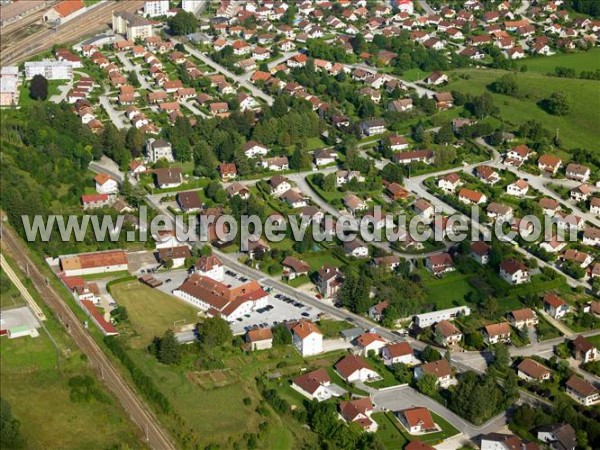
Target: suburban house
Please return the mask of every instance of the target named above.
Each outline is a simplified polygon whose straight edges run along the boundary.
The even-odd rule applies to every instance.
[[[400,363],[410,365],[414,365],[418,363],[418,361],[414,355],[414,351],[408,342],[397,342],[399,343],[389,344],[382,349],[381,354],[384,364],[391,365]]]
[[[246,201],[250,196],[250,191],[247,187],[242,184],[238,182],[233,182],[231,185],[227,186],[225,190],[229,198],[236,196],[238,196]]]
[[[426,221],[430,221],[433,217],[434,213],[434,208],[430,203],[423,199],[419,198],[412,205],[415,212],[422,218]]]
[[[355,339],[355,342],[360,351],[363,356],[368,356],[370,351],[374,351],[376,355],[379,354],[381,349],[387,344],[385,340],[378,334],[373,332],[368,332],[362,334]]]
[[[358,238],[347,242],[343,242],[344,249],[347,254],[356,258],[365,258],[369,256],[369,249],[367,245],[359,239]]]
[[[426,267],[433,273],[438,276],[455,270],[452,258],[448,253],[443,252],[437,254],[431,255],[426,258]]]
[[[438,187],[443,190],[447,192],[452,193],[462,184],[460,176],[456,173],[453,172],[445,176],[438,181]]]
[[[491,218],[491,219],[508,222],[513,218],[513,208],[509,206],[495,202],[491,202],[486,208],[486,212],[487,216]]]
[[[490,433],[481,437],[480,450],[529,450],[530,448],[517,436],[510,434]],[[530,450],[534,450],[538,447],[535,447]]]
[[[400,258],[395,255],[376,257],[371,261],[371,266],[380,268],[382,267],[392,271],[396,269],[400,264]]]
[[[583,244],[587,245],[596,246],[600,246],[600,229],[592,227],[588,227],[584,230],[583,237]]]
[[[539,320],[535,312],[530,308],[525,308],[521,309],[512,311],[507,314],[507,319],[510,324],[514,327],[520,329],[524,327],[530,327],[536,325],[539,321]]]
[[[470,249],[471,250],[470,254],[472,258],[480,264],[485,266],[489,262],[489,258],[491,253],[491,247],[483,241],[476,241],[471,244]]]
[[[525,358],[517,367],[517,373],[518,377],[527,381],[532,382],[541,382],[549,380],[551,376],[551,372],[545,366],[534,360],[529,358]]]
[[[498,173],[491,167],[486,165],[483,165],[476,167],[475,172],[476,177],[485,183],[492,185],[500,181],[500,177]]]
[[[280,175],[276,175],[269,179],[268,183],[271,189],[271,195],[278,197],[279,196],[291,189],[292,186],[288,179]]]
[[[556,174],[559,169],[562,165],[562,160],[559,158],[552,155],[544,154],[538,160],[538,168],[542,171],[552,174]]]
[[[405,137],[403,136],[395,135],[391,135],[386,138],[387,143],[392,151],[397,151],[404,150],[408,148],[409,144]]]
[[[441,72],[433,72],[425,80],[427,84],[432,85],[438,86],[447,82],[448,82],[448,76],[445,74]]]
[[[82,195],[81,198],[82,205],[84,210],[95,209],[104,207],[110,205],[114,197],[108,194],[89,194],[85,195]]]
[[[463,336],[462,332],[454,325],[450,321],[446,320],[442,320],[436,324],[434,328],[435,338],[436,342],[446,347],[461,343]]]
[[[320,166],[331,164],[335,162],[337,155],[334,151],[324,149],[319,150],[315,150],[313,154],[315,165]]]
[[[588,267],[593,261],[593,257],[587,253],[583,252],[573,249],[567,249],[561,257],[564,261],[574,263],[578,265],[579,267],[584,268]]]
[[[502,322],[500,323],[488,325],[484,327],[484,338],[487,343],[491,345],[501,342],[503,343],[510,342],[511,334],[511,328],[509,322]]]
[[[591,406],[599,402],[600,402],[600,392],[590,383],[574,374],[570,377],[565,386],[566,390],[566,393],[579,403],[585,406]]]
[[[524,179],[520,179],[506,186],[506,190],[507,194],[521,198],[526,196],[529,189],[528,183]]]
[[[590,169],[586,166],[573,163],[569,163],[566,168],[566,178],[574,180],[584,183],[588,181],[591,173]]]
[[[281,195],[280,199],[284,201],[292,208],[301,208],[307,206],[307,201],[303,195],[298,191],[294,189],[289,189]]]
[[[218,168],[221,180],[225,182],[229,181],[237,176],[237,169],[235,163],[221,163]]]
[[[349,212],[354,215],[359,211],[363,211],[367,209],[367,204],[357,196],[353,194],[349,193],[343,197],[343,202]]]
[[[386,123],[384,119],[378,118],[372,118],[361,122],[360,126],[363,134],[367,136],[371,136],[384,133],[386,129]]]
[[[370,398],[365,397],[346,401],[341,401],[339,405],[340,409],[340,415],[347,423],[356,422],[365,432],[373,432],[377,431],[378,426],[377,422],[371,419],[370,417],[374,410],[374,406]]]
[[[408,151],[395,153],[392,156],[392,161],[399,164],[408,164],[417,162],[421,162],[427,164],[431,164],[434,160],[434,152],[431,150],[416,150],[412,151]]]
[[[326,265],[317,271],[317,279],[316,281],[319,292],[326,298],[335,296],[341,287],[343,280],[343,273],[337,268]]]
[[[398,419],[410,434],[424,434],[439,431],[440,429],[434,422],[428,409],[423,407],[417,407],[397,412]]]
[[[292,280],[300,276],[308,276],[309,271],[311,267],[304,261],[290,256],[286,256],[282,262],[283,270],[283,278],[288,280]]]
[[[372,306],[369,310],[369,317],[374,320],[379,322],[383,319],[385,310],[389,307],[389,302],[386,300],[384,300]]]
[[[425,374],[433,375],[437,381],[437,385],[443,388],[447,388],[458,383],[453,374],[452,368],[448,361],[444,359],[441,360],[432,362],[415,367],[414,372],[414,376],[417,380]]]
[[[258,156],[265,156],[268,152],[268,148],[262,144],[252,140],[247,142],[243,147],[243,151],[246,156],[250,158]]]
[[[172,268],[184,267],[186,259],[191,257],[190,248],[186,245],[181,246],[173,247],[164,247],[158,249],[158,259],[161,263],[165,264],[171,261],[172,263]]]
[[[187,212],[195,212],[199,211],[202,207],[202,203],[200,197],[196,191],[189,191],[185,192],[180,192],[176,194],[176,199],[182,211]]]
[[[553,216],[561,209],[560,204],[557,200],[547,197],[543,197],[538,203],[542,210],[545,215]]]
[[[343,358],[335,364],[335,370],[343,379],[349,383],[357,381],[363,382],[368,381],[373,381],[381,379],[380,375],[360,356],[348,355]]]
[[[272,348],[273,341],[273,337],[272,332],[270,328],[266,327],[267,328],[255,328],[247,331],[246,336],[246,341],[249,345],[252,351],[260,350],[264,350]]]
[[[479,192],[464,188],[459,191],[458,198],[459,201],[466,204],[482,204],[487,202],[487,197],[483,194]]]
[[[578,360],[585,364],[589,362],[598,360],[600,357],[600,353],[596,347],[587,339],[584,336],[580,335],[571,341],[571,345],[573,357]]]
[[[402,200],[408,198],[410,194],[408,191],[399,184],[394,182],[395,183],[389,183],[385,186],[387,195],[393,200]]]
[[[95,176],[95,181],[96,191],[100,194],[106,194],[110,195],[118,193],[118,182],[108,175],[104,173],[100,173]]]
[[[586,184],[582,184],[570,190],[570,198],[576,202],[585,201],[589,198],[592,192],[590,186]]]
[[[574,450],[577,446],[578,441],[576,432],[570,424],[566,423],[561,423],[557,424],[553,424],[542,427],[537,430],[537,439],[546,444],[549,448],[559,450]]]
[[[344,394],[346,392],[340,387],[331,383],[331,379],[324,367],[317,370],[307,373],[293,379],[291,384],[292,388],[309,399],[310,400],[324,401],[334,397],[338,397]]]
[[[323,352],[323,336],[321,332],[314,323],[306,320],[303,320],[293,325],[291,329],[293,345],[296,347],[303,357],[315,355]]]
[[[507,158],[525,161],[528,159],[532,151],[527,145],[522,144],[509,150],[506,155]]]
[[[560,319],[570,311],[568,304],[560,297],[556,294],[552,292],[548,292],[543,298],[544,310],[547,313],[554,319]]]
[[[154,173],[157,187],[163,189],[176,187],[181,185],[183,181],[182,171],[181,168],[162,168],[158,169],[154,169]]]
[[[223,281],[224,275],[224,268],[223,264],[217,256],[212,255],[204,256],[199,257],[199,260],[195,263],[194,268],[195,273],[202,276],[205,276],[218,281]]]
[[[513,259],[509,259],[504,261],[500,264],[499,273],[501,277],[511,285],[516,285],[528,282],[530,281],[530,277],[528,268],[521,262]]]

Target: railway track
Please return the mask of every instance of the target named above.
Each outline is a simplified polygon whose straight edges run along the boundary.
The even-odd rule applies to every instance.
[[[87,13],[73,19],[54,30],[49,28],[35,33],[3,48],[0,57],[0,64],[6,65],[19,63],[38,53],[51,49],[54,44],[64,44],[75,41],[89,35],[106,29],[111,21],[113,12],[126,11],[134,11],[143,6],[144,0],[129,0],[120,2],[109,1],[96,7]],[[5,31],[1,30],[2,35],[5,36]]]
[[[23,272],[29,274],[29,278],[45,303],[55,314],[57,318],[66,328],[74,341],[81,351],[86,354],[92,366],[98,370],[105,384],[115,395],[132,420],[142,431],[149,446],[154,449],[175,449],[170,437],[146,403],[140,399],[134,389],[125,382],[119,372],[88,333],[80,321],[52,286],[28,255],[29,251],[19,240],[12,229],[3,223],[1,237],[2,251],[10,254],[13,259]]]

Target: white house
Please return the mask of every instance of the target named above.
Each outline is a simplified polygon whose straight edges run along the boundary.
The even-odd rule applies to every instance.
[[[506,186],[506,190],[507,194],[521,198],[527,194],[529,187],[528,183],[524,180],[520,179]]]
[[[223,281],[224,277],[224,266],[218,257],[213,255],[203,256],[198,260],[194,266],[194,270],[197,274],[208,277],[215,280],[219,281]]]
[[[527,267],[522,263],[513,259],[509,259],[504,261],[500,264],[499,273],[502,278],[510,284],[515,285],[524,283],[529,282],[530,278],[529,271]]]
[[[363,355],[367,357],[372,350],[375,354],[379,354],[381,349],[387,345],[386,341],[379,334],[372,332],[368,332],[362,334],[356,338],[355,342]]]
[[[291,384],[292,388],[310,400],[324,401],[334,397],[338,397],[345,392],[343,389],[332,383],[327,371],[323,368],[317,370],[307,373],[293,379]]]
[[[390,344],[384,347],[381,352],[381,356],[384,362],[384,364],[389,365],[401,363],[403,364],[412,365],[418,364],[419,362],[414,355],[414,351],[408,342],[397,342],[399,343]]]
[[[338,362],[335,366],[336,372],[346,381],[350,383],[358,381],[362,382],[378,380],[382,377],[362,358],[360,356],[348,355]]]
[[[116,194],[118,191],[118,185],[117,181],[112,178],[108,175],[104,173],[100,173],[96,175],[95,180],[96,191],[100,194]]]
[[[544,297],[543,301],[544,307],[544,311],[548,314],[555,319],[560,319],[568,313],[570,309],[568,304],[560,297],[552,292],[548,292]]]
[[[268,148],[262,144],[255,141],[249,141],[244,145],[243,150],[245,155],[250,158],[258,156],[265,156],[268,152]]]
[[[293,345],[296,347],[303,357],[308,356],[315,355],[323,352],[323,335],[313,322],[303,320],[294,325],[291,329]]]

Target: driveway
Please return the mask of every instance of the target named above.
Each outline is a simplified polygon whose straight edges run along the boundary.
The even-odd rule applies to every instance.
[[[109,116],[114,125],[119,129],[124,129],[128,127],[124,122],[122,114],[115,110],[106,94],[103,95],[99,96],[99,101]]]

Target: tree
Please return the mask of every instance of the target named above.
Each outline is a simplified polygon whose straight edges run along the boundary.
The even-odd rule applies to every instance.
[[[499,344],[495,344],[493,349],[494,355],[494,359],[492,363],[493,367],[502,372],[507,370],[510,364],[510,355],[507,347],[504,344],[500,343]]]
[[[453,163],[457,157],[455,148],[451,146],[439,147],[435,152],[435,165],[439,167],[443,167]]]
[[[30,83],[29,94],[30,98],[36,100],[40,100],[42,101],[47,99],[48,95],[48,82],[46,78],[39,74],[34,76]]]
[[[126,322],[128,319],[128,315],[126,307],[122,306],[118,306],[118,307],[114,309],[110,312],[111,318],[115,320],[118,323]]]
[[[498,107],[494,105],[493,97],[488,93],[486,92],[479,96],[473,97],[471,99],[465,106],[473,115],[479,119],[482,119],[488,116],[494,115],[499,111]]]
[[[299,171],[302,170],[310,169],[311,165],[311,161],[310,156],[299,147],[297,146],[294,151],[289,161],[290,170],[291,169]]]
[[[421,359],[427,362],[432,362],[437,361],[442,359],[440,352],[428,345],[422,350],[421,355]]]
[[[517,79],[515,75],[511,74],[506,74],[496,80],[487,87],[493,92],[506,95],[514,96],[518,96],[519,91],[517,83]]]
[[[125,140],[127,149],[130,151],[133,156],[138,156],[141,154],[143,147],[143,135],[139,128],[134,127],[130,127],[127,132]]]
[[[441,126],[438,132],[435,136],[434,141],[437,144],[446,144],[451,143],[454,139],[454,133],[452,125],[450,122],[448,122]]]
[[[395,182],[398,183],[402,183],[404,175],[402,169],[399,165],[391,163],[387,163],[382,170],[381,177],[391,183]]]
[[[416,385],[417,389],[423,394],[429,396],[434,396],[437,392],[437,379],[435,375],[427,373],[425,373],[417,380]]]
[[[137,73],[133,70],[131,71],[130,71],[127,78],[129,83],[130,84],[135,87],[138,88],[142,85],[141,84],[138,78]]]
[[[170,365],[174,365],[179,363],[181,359],[181,350],[180,345],[175,336],[172,330],[167,330],[164,335],[161,339],[158,351],[158,360],[164,364]]]
[[[272,328],[273,340],[273,345],[278,346],[288,345],[292,343],[292,338],[290,332],[284,324],[279,324]]]
[[[327,192],[331,192],[335,190],[337,181],[337,178],[335,173],[334,173],[326,175],[323,179],[322,186],[321,186],[323,190]]]
[[[10,405],[2,398],[0,398],[0,447],[8,449],[11,448],[15,449],[24,447],[24,440],[20,433],[20,423],[17,419],[13,417]]]
[[[208,318],[202,323],[198,325],[197,329],[200,340],[202,344],[209,348],[217,346],[222,346],[226,344],[231,344],[233,337],[229,324],[223,319],[219,317],[215,317],[211,318]]]
[[[198,27],[198,23],[196,18],[194,14],[181,10],[175,16],[170,19],[168,23],[172,33],[177,36],[186,35],[192,33],[196,31]]]
[[[542,100],[541,104],[542,108],[550,114],[559,116],[568,114],[570,107],[571,102],[569,97],[566,92],[562,91],[554,91],[549,98]]]

